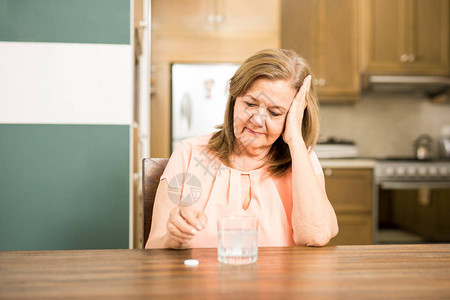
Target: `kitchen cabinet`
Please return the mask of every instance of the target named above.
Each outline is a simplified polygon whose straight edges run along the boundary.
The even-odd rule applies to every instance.
[[[318,88],[320,102],[352,102],[358,100],[360,94],[359,57],[359,32],[360,0],[282,0],[281,30],[281,48],[293,49],[311,62],[313,76],[313,82]]]
[[[388,218],[383,223],[393,223],[406,230],[411,232],[415,232],[416,221],[417,211],[417,190],[391,190],[387,191],[384,191],[384,196],[389,202],[387,206],[388,210]]]
[[[390,222],[403,229],[413,233],[429,241],[450,241],[450,189],[416,189],[414,190],[401,190],[391,191],[390,199],[391,207],[391,213]]]
[[[235,0],[172,0],[170,1],[155,1],[153,8],[157,13],[152,21],[152,29],[157,31],[162,34],[198,36],[201,35],[221,35],[225,36],[234,35],[265,34],[272,31],[277,30],[279,19],[273,12],[279,11],[279,2],[275,1],[245,0],[247,1]]]
[[[369,168],[325,168],[324,172],[326,183],[326,189],[328,197],[336,212],[339,226],[339,232],[337,236],[331,240],[330,245],[373,244],[373,169]]]
[[[171,95],[170,91],[171,85],[170,67],[172,63],[192,62],[217,63],[240,63],[248,57],[260,50],[266,48],[280,48],[280,0],[192,0],[188,1],[178,0],[151,0],[151,7],[152,14],[151,41],[152,70],[151,75],[152,92],[151,99],[151,145],[150,156],[155,157],[169,157],[171,153]]]
[[[373,74],[380,74],[429,75],[449,75],[449,0],[363,0],[363,15],[364,24],[363,57],[363,68],[366,73]]]
[[[443,240],[450,241],[450,189],[440,189],[432,191],[431,198],[432,203],[434,203],[436,213],[436,217],[434,223],[435,228],[434,233],[434,239],[442,241]],[[420,217],[420,212],[419,215],[419,222],[421,222]]]

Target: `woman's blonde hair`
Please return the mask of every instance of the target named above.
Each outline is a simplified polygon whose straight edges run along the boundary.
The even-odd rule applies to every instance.
[[[291,86],[298,92],[306,76],[310,75],[311,71],[309,65],[306,60],[300,57],[295,51],[282,49],[266,49],[258,52],[246,60],[239,68],[230,80],[229,87],[229,96],[226,108],[223,124],[218,127],[219,131],[213,134],[208,144],[208,148],[222,160],[225,164],[230,165],[230,156],[233,152],[235,139],[234,132],[234,107],[237,97],[242,95],[248,91],[255,81],[261,78],[272,80],[287,80],[291,81]],[[302,124],[302,135],[307,149],[313,148],[317,142],[319,131],[319,116],[318,99],[316,94],[314,85],[312,83],[310,91],[307,95],[307,106],[304,112]],[[273,144],[269,153],[269,170],[272,175],[277,176],[281,176],[289,170],[292,162],[288,145],[284,141],[281,135]]]

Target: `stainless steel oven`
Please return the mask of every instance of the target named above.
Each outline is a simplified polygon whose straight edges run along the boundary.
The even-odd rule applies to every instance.
[[[409,243],[450,242],[450,160],[430,160],[422,161],[414,159],[393,158],[377,161],[374,174],[375,193],[374,210],[375,243],[386,244]]]

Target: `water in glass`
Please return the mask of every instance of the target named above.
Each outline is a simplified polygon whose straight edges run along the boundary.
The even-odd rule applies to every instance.
[[[247,264],[256,262],[258,253],[257,238],[257,230],[241,229],[226,229],[218,231],[218,261],[222,263],[233,264]]]

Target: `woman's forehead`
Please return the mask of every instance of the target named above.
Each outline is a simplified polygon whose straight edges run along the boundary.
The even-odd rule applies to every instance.
[[[243,95],[244,97],[248,97],[255,101],[263,102],[266,106],[278,106],[288,108],[290,105],[296,93],[295,89],[291,85],[290,81],[281,79],[275,80],[262,78],[255,81],[250,87]]]

